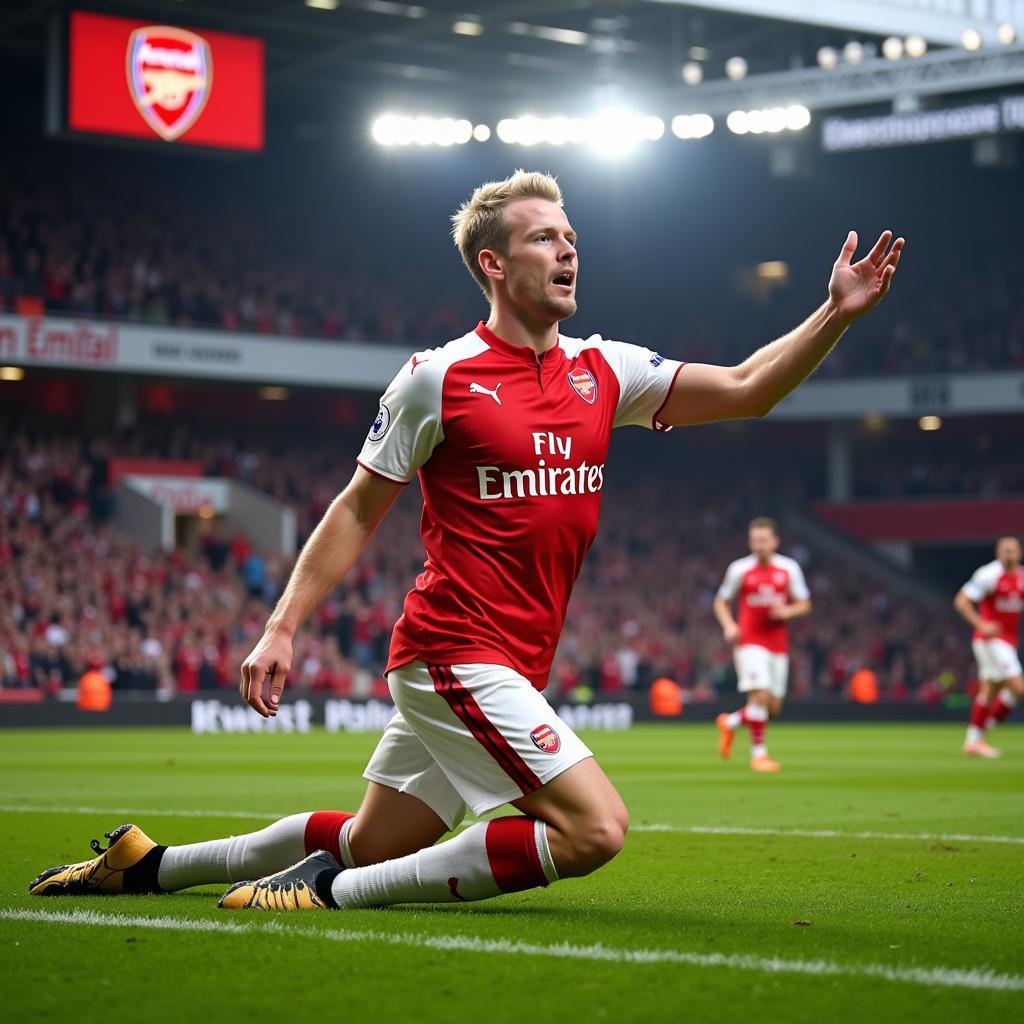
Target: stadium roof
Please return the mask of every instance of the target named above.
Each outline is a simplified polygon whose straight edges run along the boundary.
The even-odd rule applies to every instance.
[[[1021,77],[1024,47],[996,43],[998,16],[1024,19],[1022,0],[780,0],[703,0],[699,5],[673,0],[454,0],[154,0],[138,3],[97,0],[80,5],[86,9],[258,35],[266,41],[268,96],[311,95],[326,98],[372,94],[382,104],[461,103],[468,115],[485,104],[510,114],[529,104],[539,115],[631,99],[677,103],[680,109],[701,109],[703,96],[718,109],[748,105],[761,75],[800,75],[813,107],[815,95],[831,94],[832,105],[857,101],[857,72],[891,65],[879,55],[885,37],[918,35],[931,50],[919,75],[910,57],[898,62],[902,89],[912,92],[915,78],[928,79],[932,92],[944,91],[946,56],[958,62],[947,91],[973,87],[971,57],[988,60],[984,87]],[[59,0],[42,0],[0,13],[0,51],[43,55],[49,16],[69,5]],[[983,50],[968,55],[960,41],[965,30],[976,30]],[[742,58],[743,81],[730,81],[725,70],[728,58]],[[818,58],[823,46],[837,56],[837,67],[822,70]],[[862,44],[859,61],[844,61],[843,46]],[[851,73],[843,88],[830,87],[825,75]],[[688,63],[691,77],[701,83],[685,85],[680,74]],[[1003,61],[993,73],[993,60]]]

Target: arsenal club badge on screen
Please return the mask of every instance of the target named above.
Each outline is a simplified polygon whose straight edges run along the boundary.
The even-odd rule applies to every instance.
[[[67,128],[73,132],[96,133],[165,142],[246,151],[262,150],[264,138],[264,57],[261,39],[79,12],[73,12],[69,18]]]

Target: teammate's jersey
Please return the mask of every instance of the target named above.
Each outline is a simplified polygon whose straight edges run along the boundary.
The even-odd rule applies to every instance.
[[[1006,571],[1000,561],[995,560],[978,568],[962,589],[969,599],[978,605],[980,618],[984,621],[996,622],[1001,629],[995,638],[1004,640],[1014,647],[1018,646],[1021,614],[1024,610],[1024,566],[1010,572]],[[989,639],[975,629],[973,639]]]
[[[717,595],[730,602],[738,596],[739,612],[738,622],[740,633],[738,644],[743,645],[756,645],[775,653],[786,653],[788,649],[788,630],[786,622],[772,619],[770,615],[771,609],[811,597],[802,570],[794,559],[775,553],[768,564],[762,566],[753,554],[732,562],[728,567]]]
[[[380,410],[357,460],[366,470],[397,482],[409,482],[418,472],[424,500],[421,528],[427,559],[393,632],[387,671],[416,659],[436,664],[504,664],[523,674],[538,689],[545,687],[573,585],[596,532],[606,458],[612,428],[632,424],[665,430],[656,420],[682,364],[640,347],[594,336],[585,340],[559,337],[557,345],[543,354],[505,342],[481,323],[474,331],[439,348],[416,354],[398,373],[381,400]]]

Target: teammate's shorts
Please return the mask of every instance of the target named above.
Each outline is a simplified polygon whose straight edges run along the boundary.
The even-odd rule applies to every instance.
[[[974,639],[972,645],[978,668],[979,678],[985,682],[1000,682],[1022,674],[1022,669],[1017,650],[1007,641],[997,638],[989,639]]]
[[[429,806],[451,830],[462,820],[468,806],[478,816],[530,793],[593,754],[527,679],[507,666],[483,664],[434,666],[416,660],[388,673],[389,687],[398,711],[387,727],[363,775],[366,779],[415,796]]]
[[[761,646],[749,644],[737,646],[734,650],[734,659],[740,693],[758,690],[765,690],[780,699],[784,698],[787,690],[789,658],[787,654],[774,653]]]

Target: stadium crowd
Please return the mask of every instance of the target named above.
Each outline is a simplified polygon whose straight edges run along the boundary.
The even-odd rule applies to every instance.
[[[162,429],[88,439],[41,422],[30,428],[7,420],[0,455],[0,681],[6,687],[36,687],[50,693],[73,685],[87,668],[101,668],[119,690],[138,689],[170,693],[235,687],[238,665],[253,646],[291,566],[255,550],[245,537],[223,535],[214,523],[194,551],[146,552],[111,528],[107,460],[113,455],[199,459],[210,473],[239,477],[297,508],[300,536],[306,536],[349,475],[351,462],[337,453],[359,444],[251,450],[224,437]],[[626,468],[611,475],[598,539],[577,585],[551,681],[560,692],[636,690],[664,674],[680,682],[697,701],[733,688],[731,656],[712,617],[711,603],[727,562],[745,553],[745,522],[765,508],[766,494],[754,485],[716,484],[714,473],[675,482]],[[930,700],[972,679],[967,633],[947,610],[892,596],[882,584],[786,535],[783,548],[804,563],[814,600],[813,616],[796,624],[791,690],[796,698],[840,699],[855,671],[866,666],[876,671],[887,698]],[[423,558],[418,535],[419,490],[411,486],[399,500],[350,578],[329,597],[297,639],[292,686],[338,694],[387,693],[380,675],[392,623]]]
[[[480,303],[467,288],[443,289],[428,273],[403,273],[396,288],[394,252],[350,233],[292,219],[272,220],[273,214],[252,201],[201,193],[182,205],[138,175],[32,173],[0,163],[0,312],[98,317],[153,324],[332,339],[392,342],[419,349],[460,335],[480,317]],[[1024,367],[1024,310],[1015,299],[1024,264],[1019,254],[993,254],[992,259],[944,265],[937,256],[926,281],[908,280],[900,307],[836,351],[820,372],[828,376],[974,371]],[[732,287],[725,303],[720,293],[687,296],[686,315],[661,321],[640,302],[631,318],[632,340],[692,361],[740,361],[757,344],[792,327],[808,314],[808,298],[821,290],[819,278],[802,278],[785,287],[759,292]],[[569,330],[589,331],[585,324],[617,323],[618,301],[606,288],[588,296],[585,320],[574,321]]]

